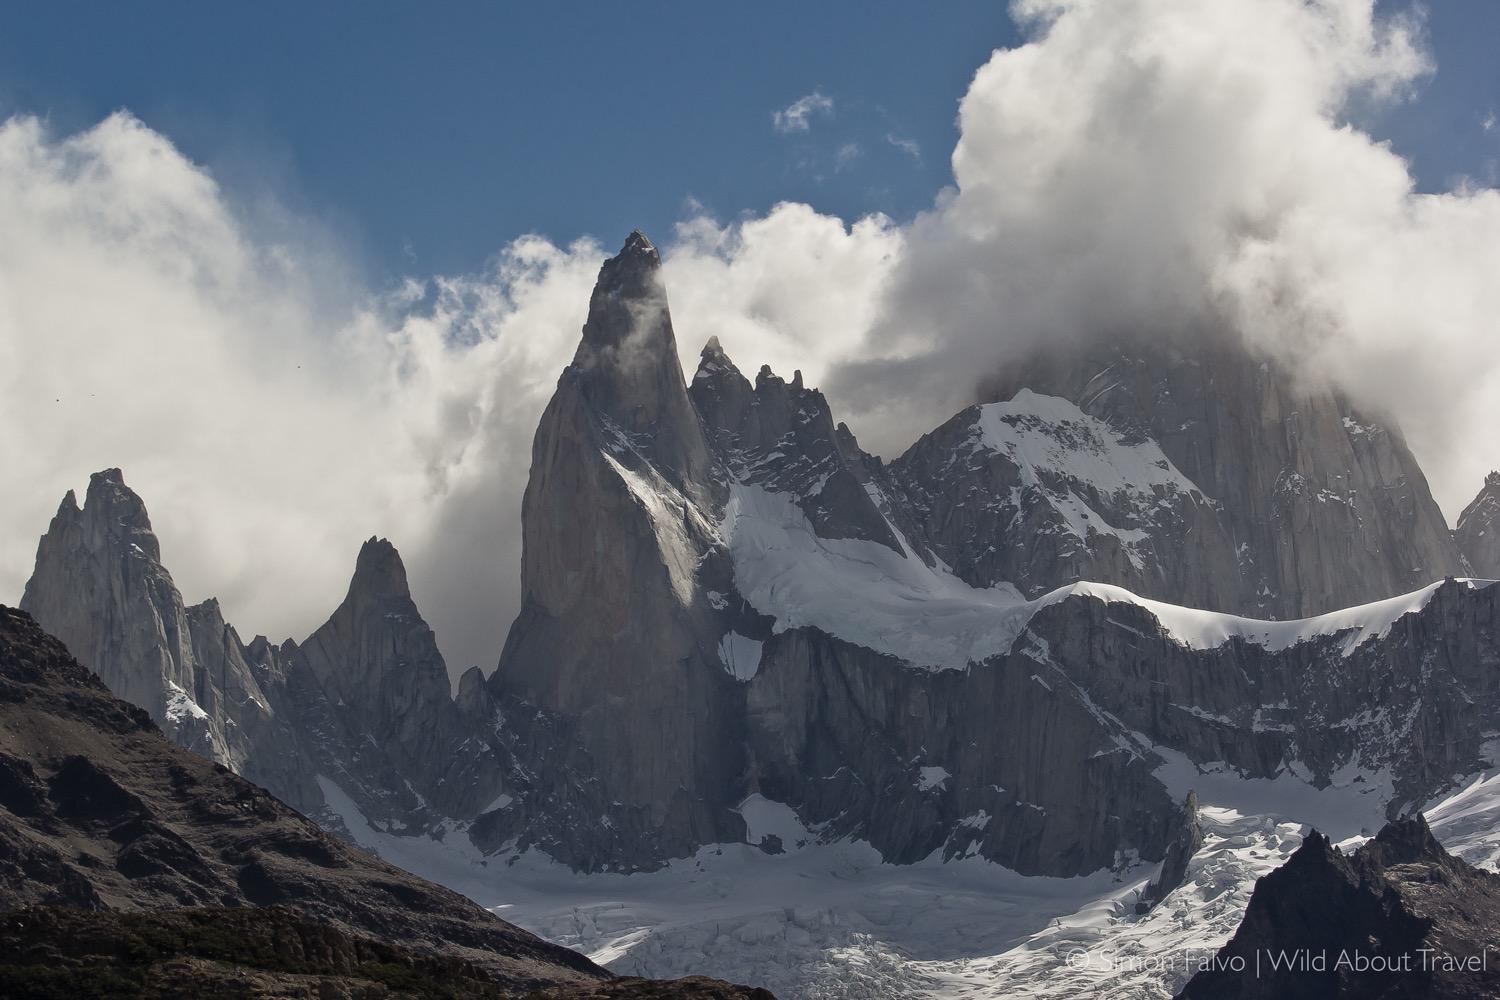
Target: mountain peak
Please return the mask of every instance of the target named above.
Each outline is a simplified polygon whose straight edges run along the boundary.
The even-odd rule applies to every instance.
[[[698,421],[688,397],[657,250],[639,231],[632,233],[618,255],[604,262],[591,296],[588,315],[573,362],[560,383],[558,399],[577,397],[593,414],[618,430],[635,437],[636,445],[650,453],[650,461],[680,489],[707,482],[711,463]],[[538,434],[547,432],[546,419]]]
[[[1469,564],[1471,574],[1490,579],[1500,577],[1500,471],[1492,471],[1485,478],[1483,487],[1460,514],[1453,535]]]
[[[350,595],[357,593],[369,596],[410,598],[410,594],[404,565],[394,545],[386,539],[372,536],[362,546],[357,559],[355,572],[350,585]]]
[[[618,256],[623,257],[639,255],[651,257],[659,262],[659,255],[656,247],[640,229],[634,229],[628,236]]]
[[[700,353],[700,362],[693,381],[731,375],[743,377],[735,364],[722,347],[717,336],[711,336]]]
[[[1377,854],[1380,862],[1387,866],[1427,861],[1437,863],[1446,860],[1449,856],[1434,836],[1424,816],[1420,812],[1409,817],[1391,822],[1382,828],[1371,843],[1374,847],[1366,846],[1366,853]]]
[[[159,560],[159,551],[144,501],[126,485],[120,468],[110,468],[91,475],[83,509],[88,518],[101,524],[111,533],[117,528],[124,528],[136,538],[131,539],[143,547],[153,559]]]
[[[586,371],[598,367],[616,367],[670,354],[675,364],[675,344],[664,286],[660,276],[660,259],[655,247],[638,231],[634,231],[616,256],[606,260],[601,267],[591,299],[582,339],[574,360],[574,366]]]
[[[68,489],[59,505],[57,513],[57,517],[75,517],[81,512],[76,497],[74,490]]]

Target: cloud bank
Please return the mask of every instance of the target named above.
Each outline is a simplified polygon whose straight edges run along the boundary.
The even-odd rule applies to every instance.
[[[1029,44],[996,53],[977,73],[961,104],[953,186],[904,232],[905,253],[886,290],[883,314],[869,332],[867,361],[838,371],[831,391],[840,400],[889,400],[885,408],[858,414],[867,438],[888,451],[910,441],[909,426],[928,426],[971,399],[976,372],[989,372],[1039,343],[1147,331],[1181,337],[1229,326],[1300,371],[1339,381],[1368,405],[1389,409],[1403,423],[1450,513],[1477,490],[1484,469],[1500,463],[1500,450],[1482,430],[1500,399],[1500,191],[1475,187],[1421,195],[1399,154],[1350,123],[1356,112],[1407,96],[1433,68],[1420,46],[1420,25],[1406,16],[1377,18],[1371,0],[1020,0],[1012,14],[1031,31]]]
[[[1490,430],[1500,392],[1500,192],[1476,186],[1420,195],[1399,155],[1350,123],[1360,108],[1402,98],[1432,70],[1412,21],[1377,17],[1369,0],[1024,0],[1012,8],[1031,33],[1027,45],[993,54],[961,101],[952,186],[909,224],[875,216],[850,222],[792,203],[725,223],[695,214],[664,241],[671,306],[687,368],[711,334],[750,372],[764,362],[822,384],[866,445],[890,453],[971,400],[978,379],[1038,343],[1142,330],[1183,337],[1225,324],[1302,369],[1330,378],[1400,419],[1451,515],[1500,461]],[[598,265],[616,244],[585,239],[564,247],[530,236],[506,244],[479,274],[412,279],[395,288],[361,288],[337,247],[310,227],[262,229],[167,139],[122,113],[66,137],[25,116],[0,125],[0,399],[8,440],[0,502],[0,599],[16,600],[56,500],[97,468],[119,465],[150,506],[167,561],[189,601],[216,594],[242,630],[301,638],[340,600],[362,537],[388,535],[406,556],[415,594],[454,669],[493,664],[519,597],[519,509],[536,421],[574,347]],[[791,130],[805,129],[816,93],[784,110]]]

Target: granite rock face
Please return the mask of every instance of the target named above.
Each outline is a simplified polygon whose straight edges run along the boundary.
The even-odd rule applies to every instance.
[[[1483,489],[1460,515],[1455,532],[1456,541],[1468,561],[1470,569],[1475,575],[1487,579],[1500,579],[1500,472],[1492,472],[1486,477]]]
[[[1056,352],[1013,366],[984,386],[984,399],[1014,402],[1023,391],[1067,401],[1087,416],[1104,422],[1126,444],[1159,449],[1172,468],[1198,491],[1209,509],[1196,511],[1170,496],[1162,515],[1138,526],[1132,519],[1142,505],[1093,512],[1115,528],[1144,530],[1147,570],[1116,563],[1124,577],[1094,576],[1176,604],[1268,618],[1304,618],[1414,590],[1442,577],[1464,575],[1464,562],[1418,464],[1395,427],[1357,409],[1335,390],[1304,385],[1275,363],[1257,358],[1232,334],[1202,335],[1189,344],[1118,342],[1090,350]],[[963,544],[940,519],[934,526],[934,547]],[[1056,506],[1060,489],[1044,481],[1031,502]],[[1049,576],[1046,554],[1031,570],[1040,581],[1068,582],[1067,574]],[[920,442],[900,463],[934,461]],[[1094,495],[1071,488],[1072,495],[1086,502]]]
[[[236,769],[244,769],[257,739],[271,728],[273,714],[253,672],[238,651],[238,640],[227,633],[215,602],[188,609],[160,558],[159,547],[142,500],[127,488],[118,468],[92,475],[82,509],[69,491],[39,544],[36,566],[20,604],[65,643],[121,697],[145,709],[175,741]]]
[[[290,654],[294,665],[289,703],[297,715],[319,773],[334,779],[346,792],[356,789],[364,817],[395,828],[431,826],[445,817],[470,818],[502,792],[501,766],[485,745],[469,739],[473,734],[452,698],[447,669],[432,633],[412,601],[402,560],[389,541],[373,537],[362,545],[347,595],[328,621]],[[364,744],[380,748],[378,753],[348,751]]]
[[[1225,1000],[1329,998],[1489,998],[1500,994],[1500,969],[1494,968],[1495,928],[1500,922],[1500,878],[1446,854],[1420,815],[1386,825],[1375,838],[1348,856],[1314,831],[1284,865],[1258,881],[1238,931],[1218,953],[1215,968],[1197,973],[1180,995],[1187,1000]]]
[[[1020,389],[1010,401],[971,407],[924,437],[892,464],[891,472],[919,528],[919,537],[968,583],[980,587],[1009,583],[1031,598],[1080,579],[1113,583],[1140,594],[1209,609],[1240,609],[1246,602],[1240,556],[1226,511],[1168,459],[1154,439],[1086,413],[1068,399]]]
[[[731,567],[715,531],[725,487],[684,384],[656,249],[637,232],[601,270],[577,355],[561,377],[535,436],[531,473],[523,503],[523,603],[490,684],[496,697],[527,702],[570,718],[608,796],[646,811],[647,825],[665,830],[674,853],[686,853],[699,843],[741,839],[744,825],[723,799],[744,769],[743,740],[736,737],[744,694],[719,665],[717,649],[728,615],[712,595],[732,592]]]

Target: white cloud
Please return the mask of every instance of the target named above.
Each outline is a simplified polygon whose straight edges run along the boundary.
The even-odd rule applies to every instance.
[[[240,628],[302,638],[342,597],[361,538],[377,533],[391,537],[407,557],[418,597],[452,654],[490,664],[499,648],[493,635],[475,636],[473,624],[514,603],[519,497],[535,421],[573,347],[602,250],[589,242],[563,249],[530,237],[511,243],[486,273],[327,302],[319,289],[343,278],[311,247],[260,242],[230,210],[215,183],[155,132],[119,113],[78,136],[55,138],[35,119],[17,117],[0,128],[0,413],[17,446],[6,450],[6,489],[0,492],[0,592],[18,599],[39,536],[65,489],[82,487],[89,471],[117,465],[148,503],[170,567],[190,602],[216,593]]]
[[[920,163],[922,158],[920,143],[913,139],[900,136],[894,133],[887,133],[886,140],[889,144]]]
[[[891,408],[857,415],[872,442],[894,449],[968,399],[976,378],[1037,343],[1141,330],[1188,335],[1214,324],[1233,323],[1305,372],[1337,379],[1368,401],[1395,409],[1451,512],[1500,456],[1484,427],[1498,397],[1500,282],[1495,280],[1495,247],[1500,245],[1500,192],[1476,187],[1433,196],[1417,194],[1407,165],[1393,150],[1348,124],[1343,113],[1352,100],[1397,100],[1430,70],[1408,20],[1376,18],[1371,0],[1108,0],[1024,0],[1012,8],[1032,31],[1029,43],[994,55],[977,73],[960,107],[961,138],[953,155],[955,186],[905,232],[906,252],[887,293],[887,312],[872,330],[870,352],[883,363],[839,373],[836,396],[852,408],[864,400]]]
[[[900,256],[903,238],[899,227],[883,216],[869,216],[851,225],[799,203],[781,203],[765,216],[747,218],[726,227],[701,214],[679,225],[665,259],[665,275],[686,372],[696,369],[699,351],[710,336],[717,336],[727,353],[752,378],[762,363],[786,377],[801,369],[810,385],[820,383],[833,369],[858,355],[880,309],[881,291]]]
[[[810,119],[816,115],[832,115],[834,111],[834,102],[832,98],[816,90],[795,100],[784,109],[776,110],[771,113],[773,126],[776,131],[783,133],[804,133],[810,131]]]

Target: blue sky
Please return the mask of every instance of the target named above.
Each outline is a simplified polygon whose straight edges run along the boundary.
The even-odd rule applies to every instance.
[[[127,108],[211,170],[242,205],[265,195],[337,233],[374,276],[470,271],[515,235],[536,231],[559,241],[596,233],[608,246],[635,225],[663,237],[693,197],[722,220],[793,198],[849,220],[878,209],[902,220],[928,205],[948,181],[957,101],[991,49],[1018,41],[1004,4],[966,0],[864,3],[693,4],[511,3],[130,4],[6,3],[0,26],[0,113],[40,113],[63,133],[89,126],[116,108]],[[1444,0],[1427,11],[1427,31],[1440,68],[1414,101],[1368,125],[1413,160],[1422,187],[1441,190],[1463,173],[1493,184],[1500,130],[1481,127],[1500,105],[1500,4],[1490,0]],[[807,133],[778,134],[771,113],[814,91],[833,100],[833,114],[813,114]],[[915,142],[916,157],[891,140]]]
[[[723,217],[792,197],[850,218],[875,209],[905,215],[926,204],[948,175],[956,102],[991,49],[1014,36],[1003,6],[962,0],[935,17],[925,5],[905,3],[761,5],[672,4],[155,4],[148,19],[133,5],[12,4],[0,34],[0,99],[6,110],[46,114],[63,131],[87,126],[119,106],[129,109],[232,187],[251,193],[264,186],[357,242],[385,267],[442,272],[472,268],[514,235],[533,230],[560,240],[595,232],[611,242],[635,225],[663,235],[692,196]],[[833,97],[836,109],[805,135],[779,136],[770,113],[815,90]],[[920,161],[887,141],[887,134],[919,143]],[[856,142],[862,154],[836,171],[838,149]]]

